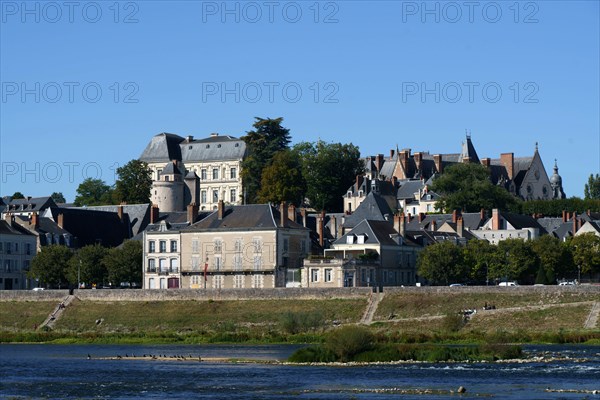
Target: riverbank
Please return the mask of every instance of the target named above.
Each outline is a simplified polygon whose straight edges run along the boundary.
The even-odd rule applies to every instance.
[[[327,333],[341,326],[360,324],[367,326],[380,343],[484,343],[491,340],[497,343],[600,343],[600,332],[597,313],[600,300],[600,287],[554,287],[502,288],[493,287],[441,288],[386,288],[382,294],[361,290],[308,291],[266,290],[255,295],[241,291],[203,291],[195,298],[192,291],[173,291],[97,290],[77,291],[71,302],[49,328],[40,326],[68,295],[66,291],[0,293],[0,342],[91,343],[183,343],[322,343]]]

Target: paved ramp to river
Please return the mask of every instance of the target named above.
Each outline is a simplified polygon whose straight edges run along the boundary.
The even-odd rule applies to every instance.
[[[584,328],[588,329],[592,329],[596,328],[600,314],[600,302],[595,302],[591,309],[589,314],[585,322],[584,327]]]
[[[64,311],[73,301],[75,299],[75,295],[69,295],[64,298],[62,302],[58,304],[54,310],[50,313],[46,319],[37,329],[40,330],[46,328],[53,329],[56,322],[62,315]]]
[[[360,323],[367,325],[371,324],[374,316],[379,304],[385,295],[382,291],[378,293],[372,293],[369,297],[367,307],[363,316],[361,319]]]

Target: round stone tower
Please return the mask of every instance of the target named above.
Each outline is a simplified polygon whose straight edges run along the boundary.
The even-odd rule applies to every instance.
[[[157,205],[160,211],[166,212],[185,211],[184,202],[184,183],[176,160],[173,160],[171,163],[167,164],[159,176],[157,180],[153,181],[151,197],[152,203]]]

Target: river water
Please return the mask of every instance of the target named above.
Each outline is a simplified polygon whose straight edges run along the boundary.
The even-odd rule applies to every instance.
[[[439,399],[480,397],[502,399],[600,399],[600,394],[595,395],[584,391],[600,390],[600,346],[528,346],[524,348],[529,355],[556,353],[570,358],[552,362],[506,363],[423,363],[358,366],[301,366],[254,363],[238,364],[198,361],[198,356],[206,358],[217,357],[283,360],[300,346],[284,345],[256,346],[190,345],[126,346],[120,345],[44,345],[4,344],[0,347],[0,398],[26,399],[131,399],[144,398],[167,399],[386,399]],[[186,360],[140,360],[131,358],[150,354],[169,357],[184,356]],[[451,393],[463,385],[468,391],[463,395]],[[580,392],[555,392],[546,390],[571,390]],[[425,388],[433,391],[427,394],[419,394]],[[119,355],[122,359],[110,359]]]

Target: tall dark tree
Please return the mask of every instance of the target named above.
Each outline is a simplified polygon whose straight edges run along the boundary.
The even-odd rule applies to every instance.
[[[119,177],[116,182],[115,195],[117,201],[132,204],[149,203],[152,184],[151,171],[147,163],[134,159],[116,170]]]
[[[531,242],[531,246],[539,261],[539,269],[536,278],[536,283],[545,284],[551,284],[556,283],[557,278],[563,278],[572,275],[574,271],[572,259],[569,255],[568,249],[559,239],[549,235],[545,235]]]
[[[23,199],[26,197],[19,191],[18,191],[14,193],[11,197],[13,200],[18,199]]]
[[[248,155],[241,165],[242,167],[241,175],[244,186],[246,201],[248,203],[256,203],[259,199],[259,195],[262,182],[262,173],[264,168],[271,164],[272,159],[277,152],[288,149],[290,141],[289,129],[282,127],[283,118],[270,119],[266,119],[255,117],[254,130],[247,132],[246,136],[242,137],[246,144],[248,151]]]
[[[482,165],[474,163],[459,163],[445,169],[444,173],[435,179],[430,189],[438,194],[442,197],[436,204],[440,209],[445,210],[461,209],[464,212],[476,212],[483,208],[488,210],[495,208],[502,210],[513,210],[517,207],[518,201],[516,197],[512,195],[503,188],[492,184],[488,169]]]
[[[66,203],[66,200],[62,192],[53,192],[51,195],[51,197],[55,203],[59,204],[62,203]]]
[[[108,250],[97,243],[96,245],[89,245],[79,249],[75,255],[69,262],[69,267],[67,275],[71,283],[77,283],[84,282],[87,284],[95,284],[101,287],[107,280],[108,275],[104,259]]]
[[[490,278],[489,271],[498,270],[503,261],[498,255],[496,246],[492,245],[486,240],[470,240],[462,250],[465,264],[469,271],[469,275],[470,279],[478,283],[490,284]]]
[[[30,270],[28,276],[37,280],[43,286],[63,288],[68,285],[67,272],[69,261],[72,257],[72,252],[65,246],[59,245],[42,246],[42,250],[33,258]]]
[[[103,181],[100,179],[87,178],[77,187],[77,195],[74,202],[76,206],[91,206],[109,204],[114,204],[113,194],[113,189]]]
[[[536,272],[537,274],[538,261],[532,248],[531,242],[518,239],[506,239],[498,243],[497,250],[498,257],[503,260],[500,264],[496,264],[494,268],[490,270],[490,277],[504,281],[510,281],[517,280],[523,283],[534,283]]]
[[[141,285],[142,280],[143,254],[142,244],[138,241],[132,240],[127,240],[121,247],[110,249],[104,258],[104,262],[108,271],[108,280],[114,285],[119,285],[125,282],[131,286],[135,285]]]
[[[307,187],[306,196],[311,206],[317,210],[324,210],[332,212],[338,212],[343,211],[342,197],[355,180],[357,175],[362,175],[364,171],[364,166],[360,158],[360,152],[358,147],[352,144],[332,143],[326,143],[321,140],[315,143],[303,142],[298,144],[292,149],[299,154],[302,165],[302,173],[306,181]]]
[[[442,242],[433,244],[428,246],[419,253],[417,262],[418,274],[434,285],[448,285],[452,283],[464,282],[468,275],[468,270],[465,266],[462,250],[460,247],[449,241]]]
[[[591,199],[600,199],[600,174],[590,174],[588,181],[585,185],[584,190],[584,195],[586,200]]]
[[[263,169],[261,187],[259,194],[259,201],[264,203],[269,202],[277,204],[283,201],[292,203],[296,205],[300,205],[306,190],[306,184],[302,174],[301,164],[297,154],[289,150],[284,150],[275,154],[271,164]]]
[[[575,236],[569,239],[568,244],[573,255],[574,262],[582,275],[600,272],[600,237],[592,233],[587,233]]]

